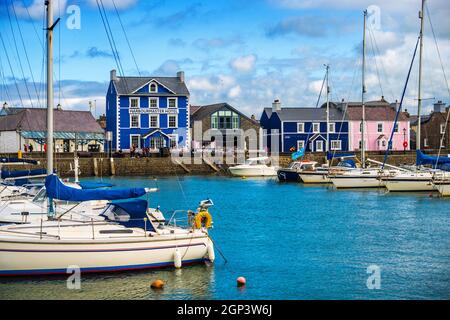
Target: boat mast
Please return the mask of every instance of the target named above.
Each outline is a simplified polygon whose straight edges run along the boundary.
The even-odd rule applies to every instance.
[[[365,95],[366,91],[365,82],[365,64],[366,30],[366,26],[367,10],[365,10],[364,13],[363,39],[362,50],[362,90],[361,94],[362,100],[362,112],[361,135],[361,156],[362,168],[365,168],[365,113]]]
[[[47,52],[47,175],[53,174],[53,132],[54,130],[53,125],[53,107],[54,103],[53,80],[53,13],[52,0],[46,0],[47,12],[47,30],[46,37],[47,42],[46,46]]]
[[[326,146],[326,152],[328,152],[330,148],[329,135],[329,123],[330,119],[329,112],[329,95],[330,91],[329,86],[329,66],[327,63],[326,68],[326,88],[327,92],[326,99],[326,116],[327,126]],[[329,162],[328,159],[327,162]]]
[[[419,47],[419,64],[418,87],[418,120],[417,131],[416,146],[416,150],[420,150],[421,148],[421,117],[422,97],[421,93],[422,71],[422,66],[423,44],[423,39],[424,17],[424,12],[425,0],[422,0],[421,11],[419,12],[420,26],[420,32],[419,36],[420,40]]]

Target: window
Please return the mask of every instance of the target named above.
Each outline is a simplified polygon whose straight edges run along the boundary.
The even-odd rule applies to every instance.
[[[443,134],[445,133],[445,123],[441,123],[443,124],[440,124],[440,133]]]
[[[361,148],[362,150],[362,143],[360,139],[358,145],[360,150]]]
[[[151,115],[150,118],[150,128],[158,128],[159,126],[159,116],[157,115]]]
[[[313,133],[319,133],[320,131],[320,123],[313,123]]]
[[[297,123],[297,132],[300,133],[304,133],[304,123]]]
[[[300,150],[305,147],[305,141],[303,140],[297,140],[297,150]]]
[[[428,147],[428,139],[426,138],[424,138],[424,147]]]
[[[239,116],[237,113],[227,110],[222,110],[224,111],[219,111],[212,114],[211,117],[211,128],[218,129],[238,129],[239,127]]]
[[[168,118],[168,128],[177,128],[177,115],[169,115]]]
[[[133,128],[139,128],[140,126],[140,115],[131,115],[130,122],[130,127]]]
[[[377,123],[377,131],[378,133],[382,133],[383,131],[383,123]]]
[[[136,148],[140,148],[140,135],[130,135],[130,150],[134,145]]]
[[[323,150],[323,141],[316,141],[316,151],[318,152],[322,152]]]
[[[162,137],[152,137],[150,140],[150,148],[153,149],[158,149],[166,146],[166,142],[164,138]]]
[[[332,140],[331,143],[331,150],[341,150],[341,140]]]
[[[150,108],[158,108],[158,98],[150,98]]]
[[[149,91],[153,93],[155,93],[159,90],[156,89],[158,88],[156,83],[151,83],[149,87]]]
[[[168,108],[177,108],[177,98],[168,98]]]
[[[139,98],[130,98],[130,108],[139,108]]]
[[[386,140],[382,140],[381,143],[382,141],[382,147],[386,147]]]
[[[362,130],[363,128],[363,124],[364,123],[360,122],[359,132],[360,132],[364,131]]]
[[[395,133],[399,132],[398,131],[398,123],[395,123],[394,130]]]
[[[172,148],[178,148],[178,135],[176,134],[172,134],[170,135],[169,136],[169,145],[170,143],[169,147]]]
[[[329,123],[328,132],[331,133],[335,133],[335,123]]]

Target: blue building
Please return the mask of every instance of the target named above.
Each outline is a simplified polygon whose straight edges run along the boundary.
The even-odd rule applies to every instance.
[[[158,149],[162,147],[179,148],[189,147],[190,142],[189,131],[189,92],[185,83],[184,72],[178,72],[176,77],[118,77],[115,70],[111,70],[110,83],[106,97],[106,131],[112,133],[112,150],[129,150],[133,145],[138,148]]]
[[[268,149],[273,152],[271,142],[272,139],[278,139],[279,152],[291,152],[292,148],[298,150],[304,147],[307,152],[348,151],[349,145],[349,125],[347,117],[339,105],[330,104],[330,120],[328,129],[327,124],[326,104],[319,108],[282,108],[279,100],[275,100],[272,105],[272,108],[265,108],[260,119],[260,124],[266,131]],[[329,134],[329,141],[327,144],[327,129]]]

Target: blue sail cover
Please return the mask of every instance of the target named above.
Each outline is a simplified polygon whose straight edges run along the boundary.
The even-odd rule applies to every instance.
[[[140,197],[146,194],[145,188],[132,188],[110,189],[77,189],[66,185],[59,179],[57,175],[53,174],[46,177],[45,185],[48,198],[70,201],[78,201],[101,200],[120,200]]]
[[[339,153],[329,152],[328,150],[327,155],[327,160],[332,160],[333,158],[348,157],[353,157],[356,155],[353,153]]]
[[[450,164],[450,157],[442,157],[444,156],[439,157],[427,155],[421,152],[421,150],[417,150],[416,153],[416,164],[417,166],[422,165],[428,165],[437,166],[446,164]]]
[[[93,189],[106,188],[110,188],[114,186],[113,184],[100,182],[79,182],[80,187],[83,189]]]
[[[9,178],[13,178],[29,176],[33,176],[42,175],[46,174],[46,169],[35,169],[31,170],[18,170],[14,171],[4,170],[1,171],[1,177],[2,179]]]

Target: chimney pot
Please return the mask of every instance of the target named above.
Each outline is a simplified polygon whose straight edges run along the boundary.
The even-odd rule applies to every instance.
[[[110,80],[112,81],[116,81],[118,80],[117,75],[117,73],[115,69],[114,69],[110,71]]]
[[[281,103],[279,99],[275,99],[273,103],[272,104],[272,110],[273,112],[280,111],[281,111]]]
[[[181,71],[177,72],[177,77],[180,82],[183,83],[185,82],[185,75],[184,71]]]

